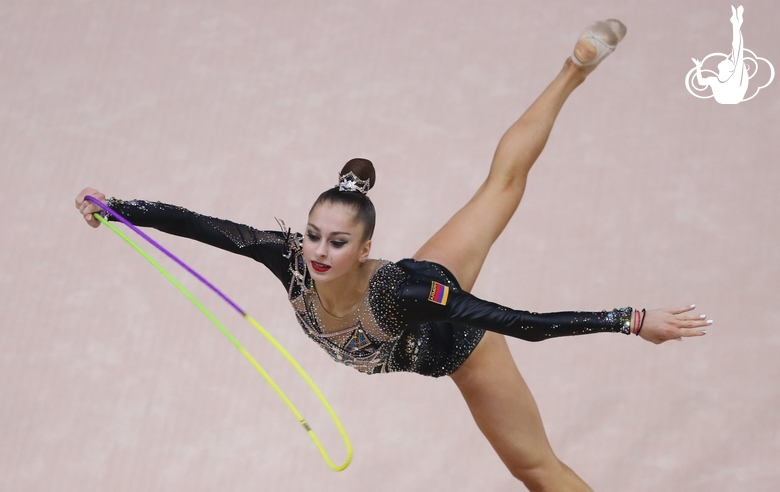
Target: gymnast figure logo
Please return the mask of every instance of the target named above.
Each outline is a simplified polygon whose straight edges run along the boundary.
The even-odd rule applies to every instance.
[[[714,97],[716,102],[723,104],[737,104],[751,99],[757,95],[759,91],[770,84],[774,77],[774,67],[769,61],[758,56],[744,46],[741,30],[744,9],[741,5],[736,9],[732,6],[732,16],[730,20],[733,28],[732,51],[728,56],[722,53],[712,53],[700,61],[692,59],[696,66],[687,73],[685,81],[686,87],[691,94],[699,98],[707,98]],[[759,60],[765,62],[769,69],[769,79],[765,84],[757,87],[750,97],[745,98],[750,81],[758,72]],[[717,75],[713,70],[702,69],[703,64],[711,57],[723,58],[717,65],[718,71]],[[706,91],[707,87],[711,88],[711,94],[704,96],[696,93]],[[717,76],[703,77],[701,73],[708,73]]]

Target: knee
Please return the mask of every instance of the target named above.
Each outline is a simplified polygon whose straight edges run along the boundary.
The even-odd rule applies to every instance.
[[[485,191],[489,193],[492,197],[501,196],[505,197],[514,204],[516,201],[519,205],[519,201],[523,196],[527,181],[527,174],[518,174],[493,172],[488,177],[484,185]]]
[[[493,169],[488,175],[486,182],[488,186],[502,189],[509,192],[515,192],[524,190],[528,178],[529,170],[525,169],[519,170],[515,169],[507,170],[499,170]]]

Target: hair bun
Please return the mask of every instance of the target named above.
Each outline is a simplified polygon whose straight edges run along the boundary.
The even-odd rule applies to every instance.
[[[368,181],[368,188],[372,189],[376,182],[376,174],[374,166],[370,160],[363,158],[353,158],[346,163],[339,174],[340,176],[344,176],[351,172],[361,180]]]

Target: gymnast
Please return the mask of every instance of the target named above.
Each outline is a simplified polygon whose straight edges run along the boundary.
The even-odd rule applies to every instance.
[[[741,31],[744,9],[742,5],[736,9],[732,6],[732,16],[729,20],[732,24],[732,53],[718,64],[719,74],[715,77],[702,77],[702,61],[693,58],[696,68],[696,74],[697,82],[702,86],[702,90],[707,86],[711,87],[715,100],[721,104],[737,104],[742,101],[748,88],[750,78],[744,55],[744,43]]]
[[[505,133],[498,144],[487,179],[472,198],[410,258],[395,262],[369,258],[376,211],[366,193],[377,182],[374,167],[368,159],[351,159],[339,174],[338,185],[322,193],[312,206],[304,234],[293,233],[282,224],[282,231],[260,231],[245,225],[201,215],[176,206],[141,200],[108,199],[108,204],[136,225],[153,227],[170,234],[191,238],[263,263],[283,283],[301,329],[337,361],[369,374],[407,370],[431,377],[450,376],[460,390],[476,422],[510,472],[531,490],[592,490],[556,457],[547,439],[538,408],[509,351],[504,335],[532,341],[599,332],[631,333],[653,343],[704,335],[711,321],[692,313],[694,305],[673,309],[640,310],[628,307],[598,312],[561,312],[540,314],[510,309],[469,294],[491,246],[517,209],[523,195],[529,171],[544,147],[557,115],[570,94],[625,35],[625,26],[615,19],[593,23],[583,33],[559,74],[522,116]],[[76,206],[92,228],[100,224],[91,214],[102,210],[83,197],[90,195],[105,202],[106,195],[87,187],[76,197]]]

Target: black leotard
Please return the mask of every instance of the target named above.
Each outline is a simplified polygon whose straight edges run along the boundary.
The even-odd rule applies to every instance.
[[[478,298],[462,290],[454,276],[443,266],[430,262],[405,259],[396,263],[383,261],[372,276],[364,302],[355,312],[344,318],[332,318],[321,306],[314,283],[309,274],[302,250],[302,235],[288,231],[260,231],[249,226],[198,214],[177,206],[140,200],[124,201],[111,198],[108,204],[135,225],[153,227],[164,232],[197,240],[225,250],[252,258],[268,267],[286,288],[297,318],[303,330],[336,360],[366,373],[405,371],[436,377],[451,374],[466,360],[487,330],[530,341],[537,341],[549,338],[599,332],[615,332],[630,333],[631,307],[599,312],[564,312],[540,314],[510,309]]]

